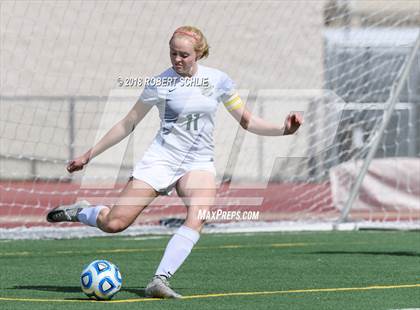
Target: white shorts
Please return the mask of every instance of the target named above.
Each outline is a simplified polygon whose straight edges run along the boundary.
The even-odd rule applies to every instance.
[[[139,162],[135,166],[132,173],[132,178],[143,181],[148,184],[161,194],[170,194],[179,179],[187,173],[194,170],[201,170],[208,171],[216,175],[216,172],[213,161],[204,161],[200,160],[192,161],[181,160],[172,152],[168,149],[161,146],[157,143],[153,143]]]

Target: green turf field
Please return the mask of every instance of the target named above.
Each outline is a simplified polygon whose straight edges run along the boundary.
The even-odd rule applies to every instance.
[[[152,240],[145,237],[116,237],[73,240],[0,241],[0,309],[207,309],[358,309],[395,309],[420,308],[420,232],[395,232],[367,231],[361,232],[295,233],[235,234],[203,235],[187,261],[172,279],[171,285],[184,296],[184,300],[169,300],[147,299],[143,298],[143,290],[158,264],[169,236],[155,236]],[[119,266],[123,275],[123,288],[111,302],[88,301],[79,288],[79,276],[83,265],[93,260],[102,258],[110,260]]]

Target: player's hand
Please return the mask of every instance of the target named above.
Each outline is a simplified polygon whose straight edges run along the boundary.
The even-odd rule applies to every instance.
[[[89,156],[86,154],[74,159],[69,162],[66,168],[69,173],[73,173],[71,172],[82,170],[85,165],[89,162]]]
[[[295,133],[303,123],[303,117],[298,113],[290,113],[286,118],[284,125],[285,130],[284,131],[284,135],[290,135]]]

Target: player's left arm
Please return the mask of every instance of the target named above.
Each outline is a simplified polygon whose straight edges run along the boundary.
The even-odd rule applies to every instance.
[[[258,135],[267,136],[277,136],[294,134],[299,128],[303,124],[303,120],[302,116],[298,113],[290,113],[286,118],[284,122],[283,126],[269,122],[261,118],[254,115],[248,110],[238,94],[233,94],[224,104],[229,113],[239,122],[241,126],[248,131]]]

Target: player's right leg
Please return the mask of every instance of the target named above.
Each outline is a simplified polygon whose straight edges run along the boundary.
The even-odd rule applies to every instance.
[[[151,186],[141,180],[131,179],[127,184],[118,199],[115,205],[111,208],[102,205],[92,206],[86,201],[82,201],[71,205],[61,206],[50,211],[47,216],[48,222],[66,222],[70,221],[83,223],[91,226],[95,226],[106,232],[113,233],[119,232],[130,226],[145,207],[151,203],[158,194]]]

